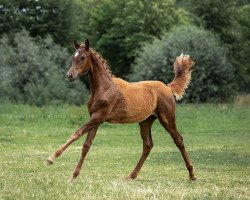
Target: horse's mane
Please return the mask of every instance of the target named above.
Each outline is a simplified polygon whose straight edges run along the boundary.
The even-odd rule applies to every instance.
[[[89,49],[90,53],[94,58],[95,59],[101,63],[101,67],[102,67],[107,71],[110,76],[110,77],[114,77],[114,75],[113,75],[111,70],[108,64],[108,61],[103,58],[101,54],[95,51],[95,50],[91,48]],[[85,47],[85,46],[83,43],[81,46]],[[99,65],[100,67],[100,64]]]
[[[96,59],[100,61],[101,64],[102,62],[103,66],[109,74],[112,78],[113,77],[115,76],[113,75],[111,70],[108,64],[108,61],[103,58],[101,54],[95,51],[94,49],[90,48],[90,51],[92,54],[93,55],[97,58]]]

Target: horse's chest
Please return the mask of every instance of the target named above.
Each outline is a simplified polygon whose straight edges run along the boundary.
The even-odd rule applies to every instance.
[[[112,108],[116,101],[117,97],[115,94],[113,96],[110,92],[106,92],[102,94],[100,94],[100,93],[96,95],[90,97],[88,104],[88,108],[90,113],[93,114],[91,113],[97,112],[101,110],[106,110],[107,113]]]
[[[108,100],[104,99],[99,99],[94,101],[88,102],[88,108],[91,114],[92,113],[93,113],[103,108],[108,106],[109,104]]]

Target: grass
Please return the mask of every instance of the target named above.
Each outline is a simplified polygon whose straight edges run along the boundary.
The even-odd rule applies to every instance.
[[[142,199],[250,199],[249,191],[250,185],[250,152],[249,148],[250,136],[250,106],[222,105],[178,105],[177,116],[177,125],[184,138],[185,145],[196,171],[197,180],[191,183],[188,179],[188,174],[180,153],[169,136],[157,121],[153,127],[153,133],[154,147],[143,167],[136,181],[128,181],[124,179],[131,172],[138,160],[141,153],[142,146],[139,134],[139,128],[137,124],[125,125],[116,125],[104,124],[99,128],[96,138],[86,159],[81,174],[73,184],[67,181],[77,162],[80,154],[83,138],[71,145],[61,157],[57,159],[52,166],[44,166],[43,161],[63,143],[67,140],[71,133],[85,121],[88,117],[85,106],[81,107],[72,106],[44,107],[40,108],[26,105],[0,105],[0,199]]]

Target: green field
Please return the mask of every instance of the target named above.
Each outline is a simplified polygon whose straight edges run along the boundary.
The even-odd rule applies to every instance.
[[[79,107],[73,106],[43,107],[39,108],[25,105],[0,105],[0,199],[142,199],[250,199],[249,191],[250,187],[250,106],[218,105],[177,105],[177,125],[184,138],[184,142],[196,172],[197,180],[193,182],[188,181],[188,174],[183,160],[179,151],[172,141],[168,133],[157,122],[153,125],[152,134],[154,142],[154,146],[138,177],[135,181],[124,180],[133,169],[141,154],[142,142],[139,133],[139,128],[137,124],[125,125],[113,125],[105,123],[99,129],[95,140],[85,161],[81,174],[74,183],[69,183],[68,180],[79,158],[82,144],[85,136],[69,147],[61,157],[56,160],[52,166],[47,166],[42,162],[63,143],[67,140],[71,133],[87,120],[88,116],[85,106]]]

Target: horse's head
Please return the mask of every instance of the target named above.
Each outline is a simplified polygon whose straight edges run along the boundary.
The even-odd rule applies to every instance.
[[[85,74],[90,70],[91,66],[90,54],[89,49],[89,41],[87,38],[85,41],[85,45],[82,45],[77,42],[75,38],[73,42],[76,50],[72,57],[72,65],[66,75],[68,79],[70,82],[74,82],[78,76]]]

